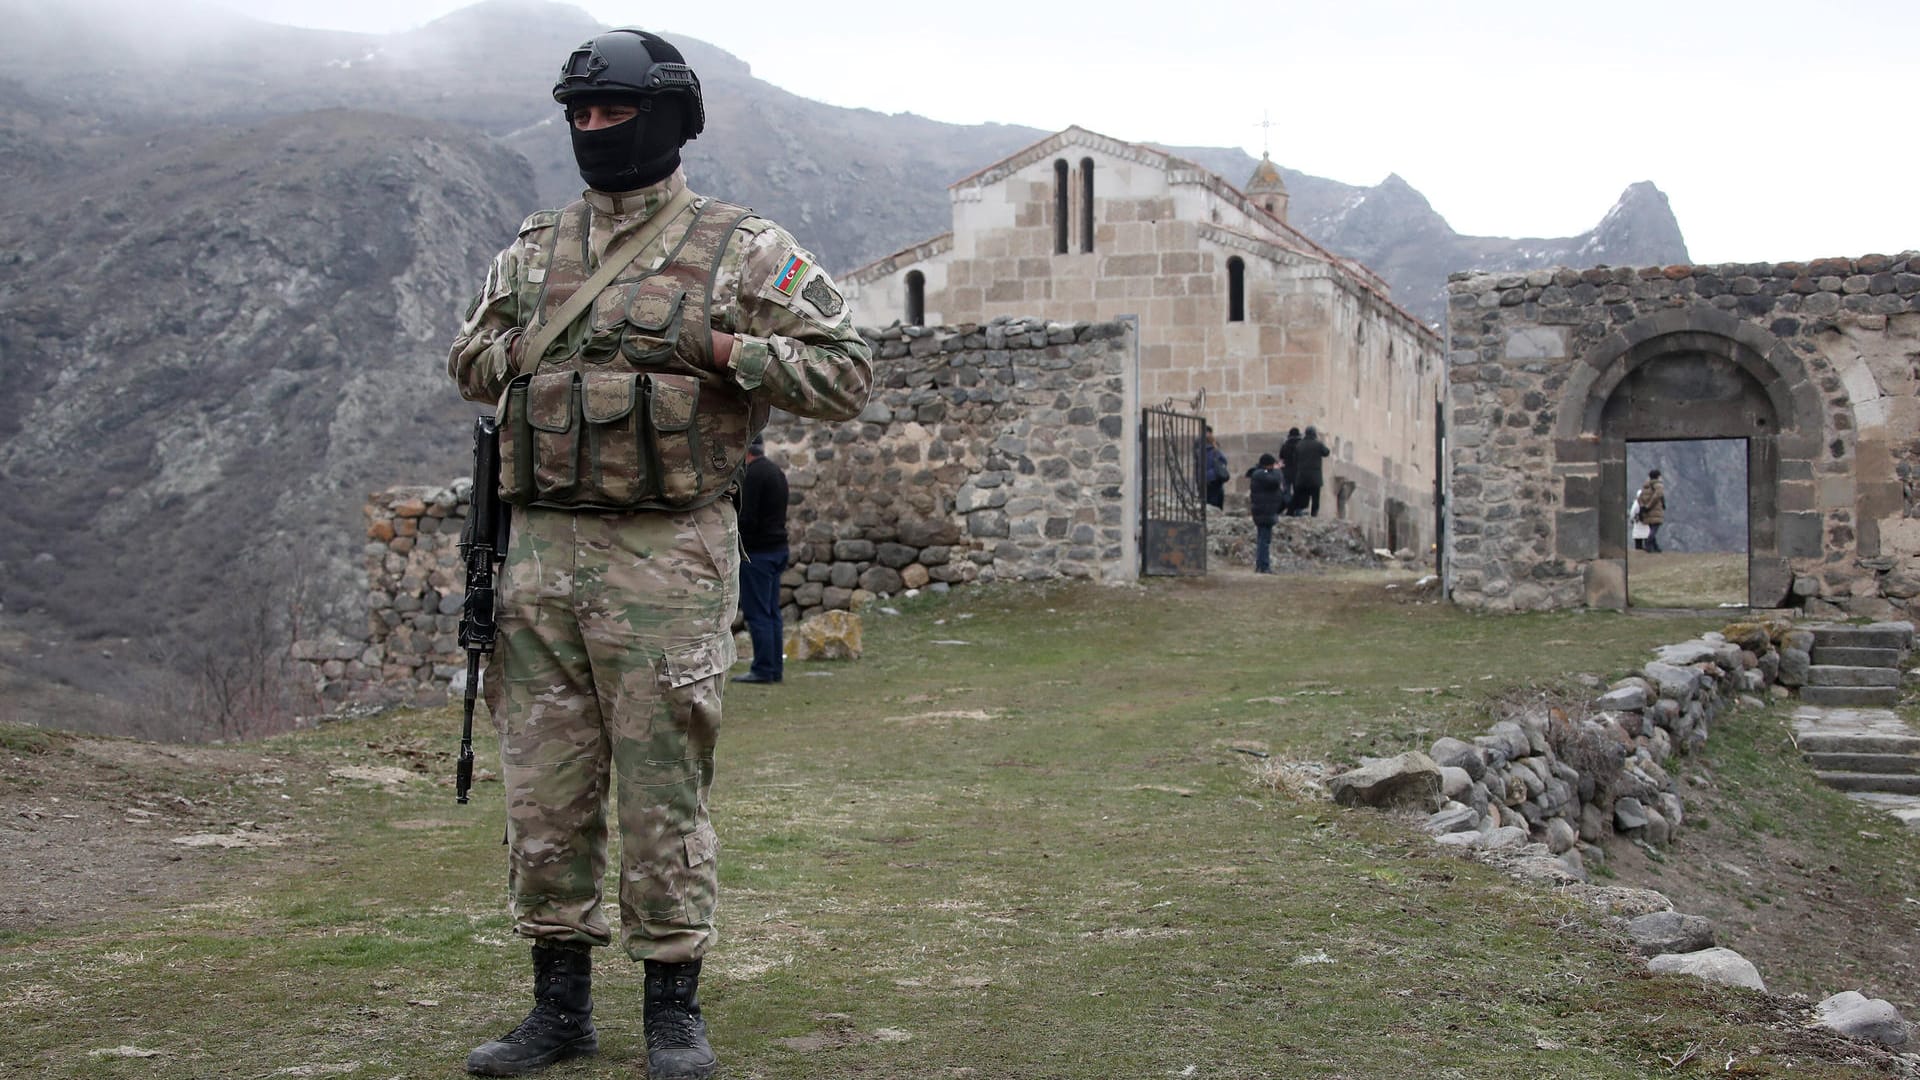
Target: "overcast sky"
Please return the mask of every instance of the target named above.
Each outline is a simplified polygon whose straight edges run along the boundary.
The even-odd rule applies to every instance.
[[[1297,170],[1368,186],[1397,171],[1463,234],[1564,237],[1591,228],[1630,182],[1652,180],[1669,196],[1696,262],[1775,261],[1920,248],[1920,142],[1909,122],[1920,8],[1913,0],[1614,0],[1609,4],[1418,0],[1043,3],[995,0],[919,5],[890,0],[737,1],[668,6],[656,25],[638,3],[578,3],[608,25],[636,24],[702,39],[748,61],[757,76],[813,100],[963,123],[999,122],[1054,129],[1076,124],[1123,139],[1177,145],[1241,146]],[[222,6],[293,25],[380,32],[408,29],[466,5],[458,0],[224,0]]]

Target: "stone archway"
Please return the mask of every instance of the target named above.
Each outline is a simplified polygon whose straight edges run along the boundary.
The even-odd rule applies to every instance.
[[[1784,604],[1792,582],[1791,559],[1817,559],[1823,554],[1822,519],[1813,496],[1814,463],[1820,452],[1820,396],[1793,349],[1758,327],[1708,306],[1669,310],[1633,322],[1603,339],[1576,364],[1564,387],[1554,439],[1565,482],[1565,510],[1559,520],[1561,554],[1587,560],[1586,599],[1590,607],[1626,607],[1627,496],[1626,445],[1631,440],[1744,438],[1748,446],[1749,603],[1765,608]]]

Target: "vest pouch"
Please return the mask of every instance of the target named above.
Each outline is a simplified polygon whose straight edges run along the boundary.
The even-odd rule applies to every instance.
[[[620,349],[628,361],[636,366],[649,367],[661,366],[675,351],[681,335],[684,289],[668,287],[672,278],[647,278],[634,287],[625,304],[624,319],[626,326]]]
[[[651,464],[643,428],[641,405],[645,386],[642,375],[629,372],[590,372],[583,375],[581,406],[588,451],[590,482],[582,497],[587,503],[612,507],[630,506],[655,497],[657,472]]]
[[[691,503],[701,492],[702,472],[698,429],[696,425],[700,384],[694,376],[649,372],[644,375],[648,385],[647,396],[649,426],[659,470],[660,498],[671,506]]]
[[[516,505],[526,505],[533,500],[532,456],[531,447],[532,432],[527,423],[527,392],[530,375],[521,375],[511,380],[496,406],[498,451],[500,460],[499,495],[502,501]]]
[[[580,376],[570,371],[517,376],[510,384],[501,405],[502,498],[519,505],[565,503],[577,497],[583,448],[582,425],[575,422],[580,405]]]

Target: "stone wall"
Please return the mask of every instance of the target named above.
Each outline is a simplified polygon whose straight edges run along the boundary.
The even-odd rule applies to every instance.
[[[1002,318],[984,326],[867,332],[876,354],[875,391],[860,419],[838,425],[802,420],[777,412],[766,430],[767,454],[788,471],[791,565],[781,584],[788,625],[826,610],[857,610],[877,597],[979,581],[1065,578],[1124,582],[1137,574],[1136,526],[1129,513],[1137,406],[1131,387],[1136,341],[1132,322],[1068,323]],[[438,702],[467,662],[456,638],[465,580],[457,546],[471,484],[463,479],[445,487],[397,487],[375,494],[367,504],[364,558],[368,578],[366,634],[360,640],[296,642],[293,654],[324,701]]]
[[[389,488],[372,496],[364,509],[367,525],[362,553],[367,580],[365,636],[356,640],[296,641],[292,655],[323,702],[330,705],[351,701],[434,703],[445,700],[449,680],[465,671],[466,656],[457,639],[464,594],[464,570],[457,546],[469,505],[472,482],[463,478],[443,487],[408,486]]]
[[[1560,863],[1554,873],[1585,881],[1590,867],[1604,859],[1604,842],[1615,835],[1665,845],[1684,823],[1684,805],[1666,764],[1674,754],[1698,752],[1706,743],[1712,723],[1743,701],[1758,708],[1767,696],[1789,693],[1780,682],[1793,666],[1782,658],[1802,643],[1788,618],[1778,616],[1736,623],[1696,639],[1662,647],[1638,672],[1604,686],[1592,700],[1563,707],[1544,704],[1520,709],[1471,740],[1439,738],[1425,754],[1413,752],[1367,764],[1330,781],[1334,799],[1345,804],[1395,807],[1426,812],[1425,827],[1444,844],[1477,850],[1523,850],[1535,844],[1534,854]]]
[[[1741,438],[1749,445],[1750,603],[1760,608],[1796,604],[1819,616],[1908,617],[1920,588],[1920,525],[1913,482],[1920,454],[1920,255],[1783,263],[1455,274],[1449,284],[1447,588],[1456,603],[1497,610],[1624,605],[1627,528],[1625,443],[1639,439]]]
[[[854,423],[825,425],[777,414],[766,429],[767,455],[788,470],[791,566],[782,580],[782,600],[790,624],[821,610],[856,609],[875,596],[983,580],[1073,578],[1120,582],[1136,575],[1137,556],[1129,510],[1136,411],[1130,384],[1136,343],[1131,322],[1069,323],[1003,318],[981,326],[864,330],[876,351],[875,391],[867,408]]]

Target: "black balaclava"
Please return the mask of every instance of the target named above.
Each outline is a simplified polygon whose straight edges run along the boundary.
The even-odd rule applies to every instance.
[[[654,185],[677,170],[686,130],[686,104],[678,94],[597,94],[580,96],[569,103],[567,114],[574,155],[581,177],[590,188],[607,193],[627,192]],[[633,118],[620,124],[595,131],[582,131],[571,124],[572,107],[593,104],[629,104],[642,110]]]

